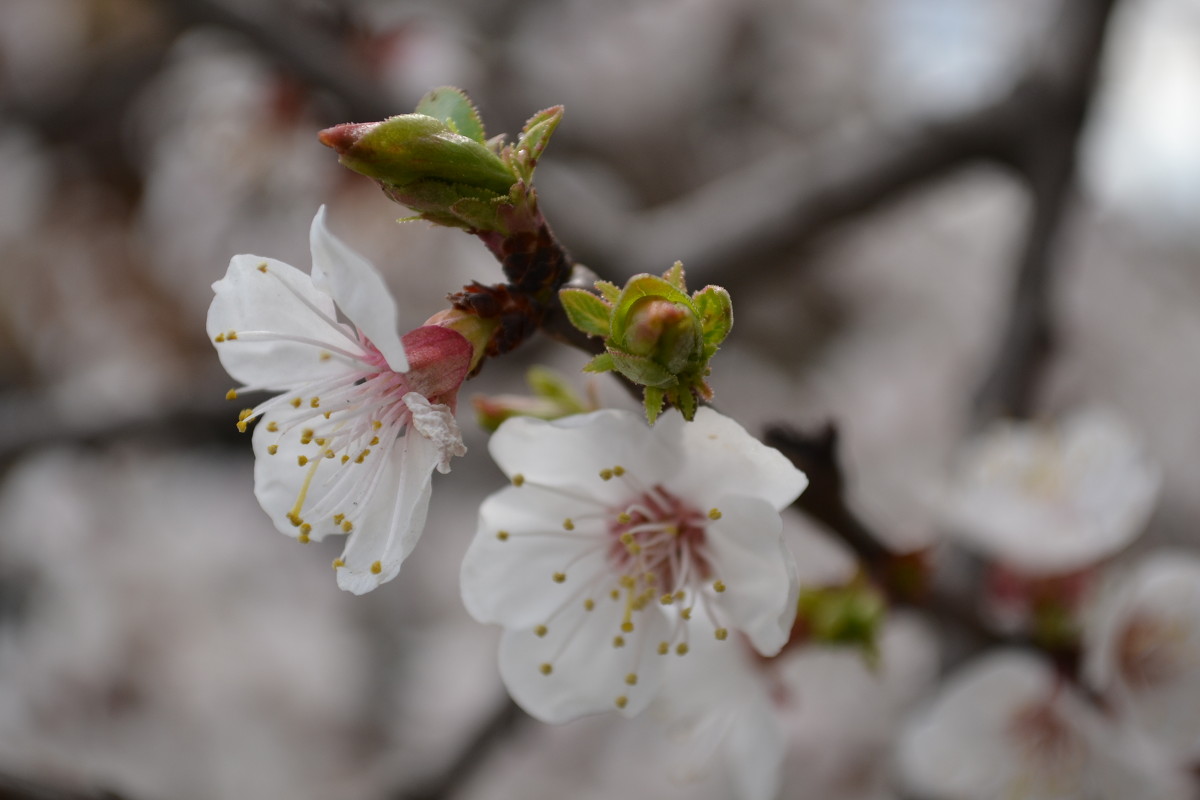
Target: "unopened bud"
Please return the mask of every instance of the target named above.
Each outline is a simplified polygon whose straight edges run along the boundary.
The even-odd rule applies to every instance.
[[[703,332],[695,313],[685,304],[654,297],[644,297],[634,302],[628,317],[628,326],[624,332],[622,349],[632,354],[647,357],[656,362],[672,373],[678,373],[691,361],[700,356],[699,350],[703,342]]]

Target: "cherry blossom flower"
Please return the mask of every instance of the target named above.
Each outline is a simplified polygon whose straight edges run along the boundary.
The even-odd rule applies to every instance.
[[[1159,470],[1148,459],[1132,433],[1114,416],[1093,409],[1070,416],[1056,429],[1013,422],[999,425],[968,444],[943,509],[953,533],[982,553],[1027,575],[1061,574],[1088,567],[1122,549],[1140,534],[1154,506],[1160,482]]]
[[[339,587],[360,595],[395,577],[422,532],[430,495],[432,470],[449,471],[450,458],[466,453],[453,415],[457,391],[468,371],[473,349],[465,337],[444,327],[423,326],[401,337],[396,330],[396,308],[380,276],[369,263],[326,230],[323,206],[313,220],[310,238],[313,263],[311,277],[280,261],[249,255],[234,256],[225,277],[216,283],[206,326],[226,370],[244,385],[228,394],[231,399],[246,391],[268,390],[282,393],[240,413],[238,428],[244,431],[254,419],[255,495],[278,529],[304,543],[333,534],[350,534],[343,555],[334,562]]]
[[[735,422],[709,409],[701,409],[690,424],[673,411],[651,428],[632,411],[605,410],[548,422],[524,417],[507,420],[490,440],[490,453],[513,484],[488,498],[481,507],[478,532],[464,559],[461,584],[465,607],[478,621],[503,625],[499,657],[501,676],[514,699],[533,716],[553,723],[616,708],[630,717],[644,709],[661,688],[669,660],[688,653],[696,636],[723,641],[739,630],[760,654],[776,654],[786,641],[796,608],[795,564],[782,541],[781,509],[798,497],[808,481],[781,453],[758,442]]]
[[[1084,625],[1086,672],[1089,682],[1112,702],[1114,707],[1151,738],[1175,754],[1182,764],[1200,758],[1200,560],[1190,554],[1161,552],[1149,557],[1109,587]]]
[[[997,651],[970,665],[946,682],[930,706],[910,723],[901,738],[898,762],[902,781],[914,794],[934,800],[1073,800],[1084,797],[1099,800],[1127,800],[1133,798],[1164,800],[1188,797],[1181,773],[1171,770],[1159,753],[1124,729],[1116,728],[1055,673],[1051,665],[1033,654],[1019,651]]]

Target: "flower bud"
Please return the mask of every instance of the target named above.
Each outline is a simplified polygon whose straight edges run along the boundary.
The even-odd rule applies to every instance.
[[[684,304],[653,297],[644,297],[634,302],[627,320],[622,349],[633,354],[648,357],[673,374],[683,370],[688,363],[699,356],[703,341],[703,332],[694,312]]]
[[[500,322],[499,317],[485,318],[458,308],[450,308],[436,313],[425,322],[425,326],[435,326],[452,330],[464,337],[471,344],[472,352],[469,370],[471,374],[475,372],[483,358],[487,353],[489,343]]]

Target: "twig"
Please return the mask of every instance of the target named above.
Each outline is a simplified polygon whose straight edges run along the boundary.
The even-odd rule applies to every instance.
[[[398,793],[396,800],[443,800],[452,796],[456,789],[464,785],[477,768],[482,764],[489,751],[522,720],[529,718],[506,696],[502,704],[480,727],[471,739],[437,777],[426,782],[415,789],[405,790]]]
[[[102,789],[88,790],[77,790],[38,782],[4,773],[0,773],[0,800],[129,800],[126,796]]]

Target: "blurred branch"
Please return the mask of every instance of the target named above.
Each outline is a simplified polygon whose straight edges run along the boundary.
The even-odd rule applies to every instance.
[[[1117,0],[1077,0],[1066,4],[1057,31],[1061,35],[1043,72],[1044,82],[1028,90],[1034,93],[1033,109],[1039,113],[1031,117],[1019,141],[1018,162],[1027,181],[1032,198],[1029,223],[1019,261],[1008,321],[989,371],[975,398],[976,423],[998,416],[1029,416],[1037,381],[1052,344],[1050,297],[1055,252],[1075,179],[1078,143],[1093,99],[1106,32]]]
[[[296,21],[296,15],[289,10],[277,7],[274,14],[260,13],[257,4],[245,3],[229,4],[216,0],[163,0],[164,7],[182,23],[215,25],[242,35],[261,53],[308,85],[330,92],[343,103],[348,114],[358,121],[381,120],[396,113],[404,106],[350,58],[347,49],[334,39]]]
[[[458,789],[465,785],[483,763],[491,749],[510,733],[519,722],[528,718],[524,713],[506,694],[502,703],[480,727],[475,734],[438,776],[413,789],[402,790],[396,794],[396,800],[445,800],[452,797]]]
[[[101,789],[91,790],[77,790],[35,782],[0,772],[0,800],[129,800],[126,796]]]

